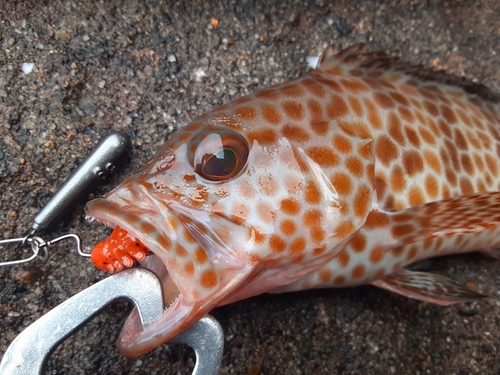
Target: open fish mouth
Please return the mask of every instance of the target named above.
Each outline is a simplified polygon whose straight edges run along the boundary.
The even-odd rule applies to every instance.
[[[111,226],[122,228],[133,241],[138,241],[154,254],[145,257],[139,264],[156,274],[162,283],[164,300],[166,308],[160,319],[143,328],[136,310],[131,313],[124,326],[117,344],[121,352],[128,357],[136,357],[166,342],[193,324],[223,301],[250,277],[251,269],[243,259],[236,259],[235,253],[230,255],[217,238],[198,222],[188,221],[181,212],[172,213],[170,208],[161,211],[161,215],[152,215],[151,208],[133,208],[120,202],[114,202],[112,197],[107,199],[97,199],[88,203],[86,209],[87,216]],[[151,218],[155,218],[155,226],[151,222]]]
[[[144,268],[146,268],[156,274],[162,285],[163,299],[165,305],[169,306],[179,297],[180,292],[175,283],[173,282],[165,265],[157,255],[146,247],[137,236],[128,232],[119,226],[114,224],[115,228],[107,239],[96,244],[91,254],[91,260],[98,269],[106,270],[110,273],[119,272],[126,268],[132,267],[136,264],[140,264]]]
[[[120,252],[112,254],[113,261],[104,264],[109,272],[120,271],[125,267],[131,267],[135,260],[139,261],[141,266],[150,270],[155,273],[162,283],[164,291],[164,302],[167,307],[183,293],[177,285],[181,285],[188,300],[193,302],[203,297],[200,293],[195,291],[197,274],[202,274],[205,279],[211,277],[209,281],[205,280],[205,285],[217,286],[217,276],[209,258],[198,240],[192,233],[193,225],[189,226],[171,214],[167,215],[154,225],[148,220],[141,216],[141,213],[136,213],[106,199],[98,199],[89,203],[86,208],[87,214],[91,219],[95,219],[115,228],[110,238],[116,233],[118,238],[111,241],[134,244],[140,249],[135,254],[131,252],[136,249],[132,245]],[[128,257],[122,255],[129,253]],[[116,246],[113,242],[110,246]],[[98,248],[98,244],[94,250]]]
[[[141,265],[155,273],[161,282],[166,309],[162,315],[153,325],[161,325],[157,331],[170,331],[172,337],[181,332],[186,321],[196,304],[185,299],[177,283],[172,278],[172,269],[177,265],[165,255],[176,250],[172,248],[173,244],[171,240],[149,223],[136,214],[130,212],[116,204],[104,199],[99,199],[89,202],[86,208],[87,216],[111,226],[117,226],[126,231],[128,235],[139,241],[154,254],[144,258]],[[141,324],[135,308],[126,322],[119,339],[118,345],[122,353],[130,357],[135,357],[161,344],[153,339],[154,335],[148,335],[151,337],[143,337],[145,328]]]

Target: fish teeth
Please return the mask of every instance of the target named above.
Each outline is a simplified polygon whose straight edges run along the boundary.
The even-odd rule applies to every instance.
[[[177,300],[178,300],[181,295],[181,293],[179,293],[171,302],[167,308],[164,310],[166,311],[174,305]]]

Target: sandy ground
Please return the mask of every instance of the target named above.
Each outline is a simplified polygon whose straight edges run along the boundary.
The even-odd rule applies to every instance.
[[[306,56],[319,55],[329,43],[336,48],[364,41],[371,50],[380,49],[425,66],[433,65],[484,83],[500,92],[500,2],[494,0],[360,1],[275,1],[185,2],[135,1],[0,1],[0,236],[20,236],[30,225],[30,220],[96,143],[99,138],[112,130],[122,130],[134,138],[130,164],[92,196],[100,196],[142,165],[174,129],[215,106],[307,72]],[[500,262],[474,255],[432,260],[423,266],[430,271],[444,273],[491,296],[484,301],[441,307],[407,299],[372,287],[306,292],[274,296],[265,295],[218,309],[212,313],[221,322],[226,338],[221,374],[500,374]],[[68,244],[54,247],[49,263],[34,262],[31,267],[0,268],[0,353],[4,352],[16,335],[37,318],[72,295],[107,276],[88,261],[77,256]],[[188,347],[165,345],[134,361],[118,354],[114,342],[131,304],[118,301],[57,349],[48,363],[46,374],[190,374],[195,356]],[[80,235],[87,250],[110,231],[99,224],[85,221],[82,203],[47,238],[74,231]],[[25,62],[35,63],[31,73],[25,74],[20,69]],[[16,255],[12,248],[3,247],[1,257]],[[218,20],[217,28],[210,25],[212,17]]]

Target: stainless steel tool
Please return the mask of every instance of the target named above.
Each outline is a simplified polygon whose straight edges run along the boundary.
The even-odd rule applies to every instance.
[[[80,292],[53,309],[29,326],[15,338],[5,353],[0,364],[0,375],[42,375],[45,361],[55,348],[69,336],[81,327],[107,305],[114,300],[121,298],[130,299],[135,305],[139,313],[142,324],[146,325],[152,322],[162,314],[164,308],[161,285],[157,277],[149,270],[142,268],[133,268],[109,277]],[[215,375],[219,373],[223,350],[223,332],[217,321],[210,316],[206,316],[194,325],[173,339],[170,343],[182,343],[191,346],[196,354],[196,364],[192,375]]]

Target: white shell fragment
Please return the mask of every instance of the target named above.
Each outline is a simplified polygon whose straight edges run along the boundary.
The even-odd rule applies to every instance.
[[[26,62],[22,64],[21,68],[24,74],[28,74],[31,73],[34,67],[34,63],[32,63]]]
[[[202,80],[200,79],[206,76],[206,75],[205,71],[201,68],[198,68],[194,73],[197,80]]]

